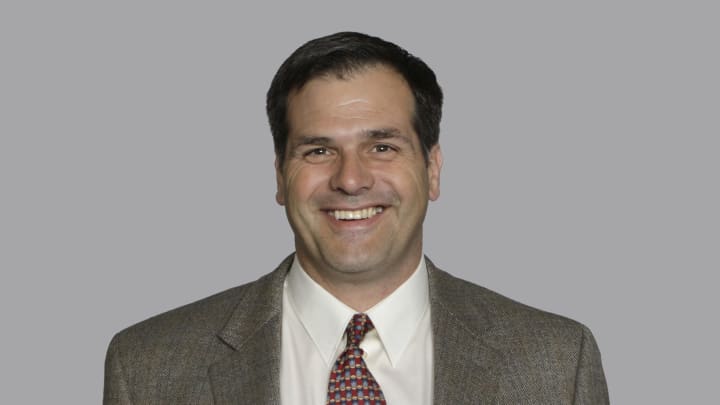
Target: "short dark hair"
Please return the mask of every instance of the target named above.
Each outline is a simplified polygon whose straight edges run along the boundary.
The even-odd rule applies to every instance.
[[[289,127],[287,116],[288,96],[292,91],[301,89],[306,83],[315,78],[331,74],[341,79],[364,68],[381,65],[391,68],[401,75],[407,83],[414,97],[413,126],[423,147],[423,152],[426,162],[430,148],[438,143],[442,107],[443,95],[434,73],[424,62],[397,45],[379,38],[356,32],[340,32],[312,40],[299,47],[283,62],[273,79],[267,94],[266,107],[276,155],[281,165],[284,161]]]

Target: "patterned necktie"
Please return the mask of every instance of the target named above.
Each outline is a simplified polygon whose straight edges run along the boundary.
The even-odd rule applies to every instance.
[[[364,351],[359,346],[366,333],[375,327],[365,313],[358,313],[353,316],[346,329],[347,341],[346,347],[337,360],[331,372],[328,390],[327,404],[387,405],[384,396],[377,382],[368,369],[363,357]]]

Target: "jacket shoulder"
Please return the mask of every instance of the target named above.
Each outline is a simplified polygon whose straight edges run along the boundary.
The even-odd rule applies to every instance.
[[[221,329],[232,315],[236,308],[244,305],[255,310],[269,310],[277,304],[272,300],[281,293],[283,281],[293,257],[289,256],[273,271],[254,281],[228,289],[210,296],[154,316],[124,329],[117,334],[114,340],[143,341],[169,339],[175,340],[184,335],[204,335],[208,333],[215,334]]]
[[[141,403],[168,402],[183,402],[206,403],[209,393],[207,370],[210,365],[228,356],[234,349],[223,340],[219,335],[238,314],[271,314],[281,309],[277,306],[280,300],[274,299],[281,290],[286,268],[281,265],[278,269],[255,281],[230,289],[152,317],[118,332],[112,339],[108,348],[105,363],[105,384],[104,397],[107,403],[123,403],[119,398],[130,398]],[[254,318],[247,318],[249,323]]]
[[[500,335],[506,334],[521,335],[536,335],[538,331],[547,330],[560,334],[567,333],[577,336],[587,329],[584,325],[572,319],[527,305],[510,298],[484,287],[456,277],[434,266],[431,273],[432,283],[435,291],[431,291],[431,295],[443,306],[465,323],[470,325],[480,323],[479,327],[488,332],[493,332]]]
[[[217,331],[232,308],[237,305],[247,291],[252,288],[252,283],[243,285],[232,288],[153,316],[126,328],[116,334],[116,339],[133,341],[153,339],[160,339],[165,336],[169,337],[185,334],[190,332],[199,333],[206,331]]]
[[[503,359],[499,372],[503,394],[509,398],[508,403],[553,403],[608,404],[607,388],[601,362],[600,353],[593,335],[586,326],[574,320],[523,304],[486,288],[453,276],[430,265],[431,300],[443,315],[453,318],[453,325],[462,325],[476,340],[493,348]]]

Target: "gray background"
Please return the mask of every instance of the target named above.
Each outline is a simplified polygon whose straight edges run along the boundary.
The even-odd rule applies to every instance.
[[[211,2],[3,2],[0,8],[0,251],[1,371],[3,403],[100,403],[104,352],[113,333],[144,318],[256,278],[272,269],[293,247],[283,210],[274,203],[273,153],[264,111],[264,95],[276,68],[302,41],[340,30],[359,30],[391,39],[423,58],[437,72],[447,98],[441,138],[445,159],[440,200],[432,204],[426,226],[426,251],[442,268],[526,303],[582,321],[593,330],[601,348],[612,400],[616,404],[707,403],[716,399],[718,350],[717,299],[720,193],[718,189],[719,103],[718,10],[708,2],[504,2],[463,6],[363,1],[243,5]]]

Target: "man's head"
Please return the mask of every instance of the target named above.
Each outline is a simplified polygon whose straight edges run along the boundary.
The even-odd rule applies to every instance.
[[[276,156],[281,164],[284,162],[288,134],[290,127],[287,116],[288,98],[291,93],[300,89],[310,80],[320,77],[334,77],[341,79],[368,67],[382,65],[399,73],[410,88],[414,98],[413,127],[423,146],[424,158],[433,145],[438,143],[442,109],[443,95],[434,73],[422,60],[412,55],[397,45],[378,38],[355,32],[342,32],[311,40],[300,47],[288,57],[278,70],[268,90],[266,108],[274,143]]]
[[[274,109],[268,108],[276,142],[277,202],[284,206],[295,237],[296,254],[306,271],[327,289],[330,284],[367,282],[386,283],[392,290],[411,274],[422,254],[422,225],[429,201],[439,197],[439,177],[442,159],[437,139],[441,93],[433,74],[424,64],[392,44],[360,34],[345,33],[319,39],[303,46],[283,64],[271,87],[268,105],[281,106],[282,117],[273,122]],[[414,90],[408,79],[386,60],[410,60],[411,68],[402,68],[423,79],[410,79],[424,84],[423,90]],[[429,98],[439,103],[429,108],[434,118],[428,118],[418,112]],[[349,47],[348,43],[370,44],[371,52],[361,45]],[[330,58],[333,49],[340,54]],[[294,71],[301,65],[300,73]],[[292,62],[299,58],[304,62]]]

